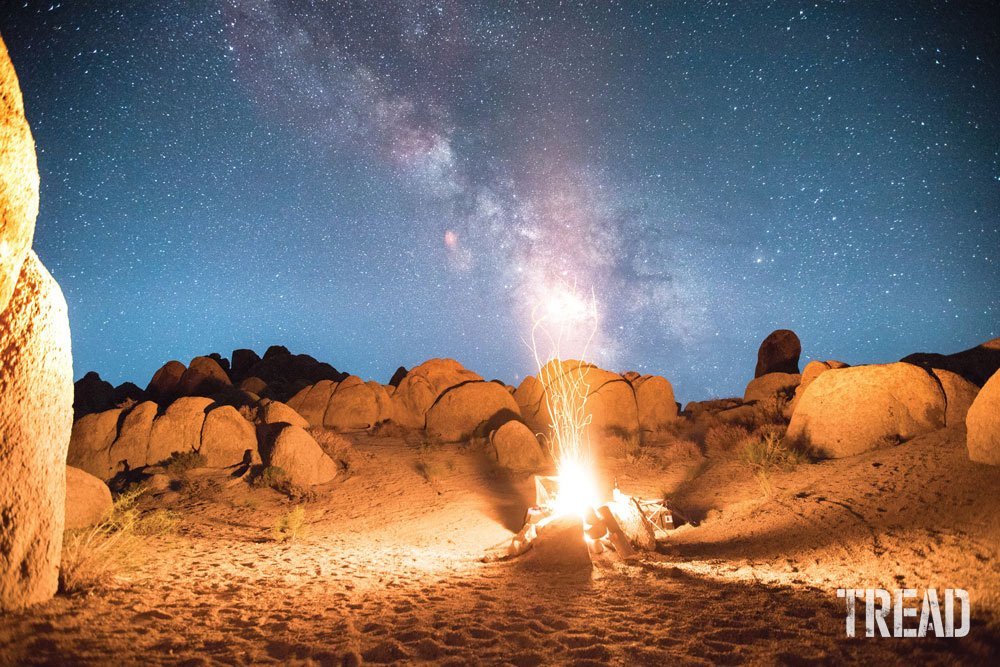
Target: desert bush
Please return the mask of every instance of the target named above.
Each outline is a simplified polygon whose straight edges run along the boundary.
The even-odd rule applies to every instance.
[[[64,535],[60,569],[60,590],[68,594],[81,593],[109,583],[119,574],[133,568],[141,562],[142,547],[146,537],[166,534],[175,530],[178,520],[174,514],[163,509],[142,513],[136,505],[145,488],[137,487],[117,496],[111,511],[99,524],[86,528],[67,531]]]
[[[740,460],[752,473],[765,493],[769,495],[772,489],[770,478],[771,473],[780,469],[786,470],[808,460],[806,453],[790,445],[772,433],[765,433],[761,436],[747,438],[740,455]]]
[[[352,443],[345,437],[329,429],[318,427],[311,427],[308,432],[330,458],[334,460],[343,471],[349,471],[357,467],[358,461],[358,455]]]
[[[277,542],[281,542],[290,541],[296,539],[304,534],[305,522],[305,508],[301,505],[296,505],[294,508],[279,517],[272,526],[271,533],[273,539]]]
[[[391,419],[386,419],[378,422],[368,430],[373,435],[381,437],[404,437],[411,431]]]
[[[745,426],[738,424],[721,423],[711,427],[706,431],[704,438],[706,452],[711,454],[728,452],[733,450],[749,436],[750,432]]]
[[[782,424],[787,425],[787,420],[784,413],[789,399],[783,395],[776,395],[756,402],[753,407],[752,422],[748,425],[753,428],[771,424]]]
[[[203,467],[207,464],[207,458],[199,452],[193,450],[185,452],[174,452],[160,464],[165,470],[168,475],[175,476],[181,475],[192,469]]]
[[[250,482],[251,486],[255,488],[276,488],[289,482],[289,478],[287,472],[282,468],[278,466],[267,466],[259,469],[252,475]]]
[[[259,404],[256,403],[252,404],[245,404],[238,407],[237,409],[240,415],[250,423],[257,423],[260,411],[259,408]]]

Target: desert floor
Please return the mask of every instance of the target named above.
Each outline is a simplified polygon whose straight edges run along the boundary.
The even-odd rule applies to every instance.
[[[801,465],[773,476],[769,496],[735,459],[706,462],[697,455],[650,443],[637,458],[605,461],[605,476],[635,495],[655,497],[664,494],[700,525],[677,528],[659,550],[633,562],[603,565],[590,573],[537,573],[514,563],[480,563],[484,550],[509,538],[533,495],[531,476],[498,473],[477,448],[424,444],[399,437],[354,436],[359,459],[350,475],[319,490],[318,498],[305,504],[306,533],[291,542],[274,542],[270,526],[295,505],[276,491],[231,484],[220,472],[192,471],[184,490],[147,495],[144,507],[170,507],[181,519],[175,532],[146,540],[139,566],[87,595],[67,597],[0,619],[0,664],[348,664],[367,663],[635,665],[844,662],[997,664],[1000,644],[1000,469],[967,462],[961,431],[943,431],[899,446],[848,459]],[[836,587],[966,587],[972,597],[972,632],[963,639],[847,639],[843,601],[835,596]]]

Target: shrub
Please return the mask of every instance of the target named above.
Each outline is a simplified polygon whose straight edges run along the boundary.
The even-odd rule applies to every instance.
[[[744,425],[723,423],[711,427],[705,434],[704,442],[708,453],[722,453],[730,451],[743,442],[750,435],[749,431]]]
[[[740,460],[752,473],[757,480],[765,494],[770,494],[772,489],[770,480],[770,476],[773,471],[780,469],[789,469],[807,460],[806,455],[801,450],[789,446],[779,437],[771,433],[766,433],[761,436],[748,438],[740,456]]]
[[[207,458],[199,452],[193,450],[185,452],[174,452],[166,459],[161,463],[168,475],[177,476],[182,475],[186,472],[192,469],[203,467],[207,464]]]
[[[258,470],[251,479],[251,486],[255,488],[276,488],[289,483],[288,474],[284,469],[278,466],[267,466]]]
[[[405,437],[410,431],[391,419],[378,421],[369,431],[373,435],[381,437]]]
[[[174,530],[178,521],[171,512],[161,509],[144,514],[137,507],[138,500],[146,489],[138,487],[120,494],[116,499],[111,511],[105,519],[91,527],[68,531],[64,535],[60,569],[60,588],[64,593],[73,594],[84,592],[108,583],[120,573],[136,566],[141,561],[142,547],[146,537],[166,534]]]
[[[297,505],[288,512],[280,516],[273,525],[271,530],[272,538],[277,542],[281,542],[290,541],[296,539],[304,534],[305,510],[302,505]]]
[[[330,458],[334,460],[343,471],[348,471],[357,467],[357,453],[352,443],[345,437],[329,429],[318,427],[311,427],[308,432]]]

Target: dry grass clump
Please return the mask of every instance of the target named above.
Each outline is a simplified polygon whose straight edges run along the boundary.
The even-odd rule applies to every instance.
[[[293,541],[305,534],[305,508],[301,505],[297,505],[288,512],[278,517],[271,529],[272,539],[277,542]]]
[[[207,458],[199,452],[193,450],[185,452],[172,452],[170,456],[161,463],[166,473],[171,476],[180,476],[190,470],[207,466]]]
[[[360,459],[352,443],[345,437],[331,430],[320,427],[311,427],[308,432],[330,458],[334,460],[343,471],[350,471],[357,468]]]
[[[390,419],[386,419],[378,422],[368,430],[370,434],[377,436],[382,437],[395,437],[402,438],[409,434],[410,430],[394,421]]]
[[[732,451],[750,435],[749,429],[741,424],[721,423],[708,429],[704,437],[706,452],[710,454],[726,453]]]
[[[78,594],[109,583],[119,574],[135,567],[141,562],[143,551],[142,547],[146,537],[167,534],[176,528],[178,518],[170,512],[162,509],[144,513],[137,507],[138,500],[145,491],[143,487],[136,487],[119,495],[107,517],[99,523],[89,528],[67,531],[64,536],[60,568],[60,591],[69,594]]]
[[[740,453],[740,460],[753,474],[764,493],[768,495],[772,492],[771,473],[777,470],[788,470],[801,463],[808,461],[806,453],[797,447],[791,445],[773,432],[764,432],[760,435],[747,438]]]

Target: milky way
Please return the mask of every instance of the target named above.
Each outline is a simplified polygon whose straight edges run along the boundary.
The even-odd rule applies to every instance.
[[[384,382],[395,367],[435,356],[452,356],[485,375],[516,382],[534,363],[526,344],[532,307],[561,284],[576,283],[597,300],[600,331],[589,352],[602,366],[665,374],[683,400],[743,392],[759,341],[773,328],[792,327],[802,338],[805,357],[861,362],[890,361],[919,350],[954,352],[1000,334],[1000,140],[996,10],[986,9],[799,3],[561,3],[424,2],[332,3],[279,0],[231,0],[215,3],[27,3],[3,9],[0,27],[18,71],[39,150],[43,194],[35,247],[68,294],[77,375],[94,368],[113,381],[144,381],[166,359],[279,343]]]

